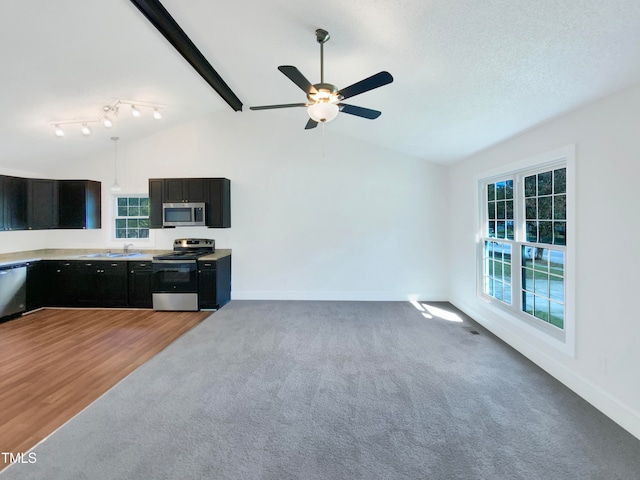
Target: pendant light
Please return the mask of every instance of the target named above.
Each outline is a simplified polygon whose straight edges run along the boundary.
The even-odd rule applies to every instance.
[[[111,137],[111,139],[114,143],[114,182],[112,186],[111,187],[111,191],[114,192],[118,192],[122,190],[122,189],[118,183],[117,178],[117,142],[119,139],[119,137]]]

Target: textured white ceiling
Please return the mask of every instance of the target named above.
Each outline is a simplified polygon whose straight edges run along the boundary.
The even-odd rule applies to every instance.
[[[0,37],[2,56],[0,131],[0,166],[36,170],[50,162],[112,148],[107,139],[114,134],[129,141],[216,111],[264,117],[264,122],[299,118],[300,135],[314,135],[303,129],[307,118],[304,109],[250,111],[248,106],[306,101],[303,92],[277,70],[277,65],[295,65],[313,83],[319,82],[319,48],[313,31],[320,27],[330,31],[331,39],[325,46],[325,81],[342,88],[385,69],[395,77],[391,84],[349,99],[346,103],[383,111],[382,117],[372,121],[342,114],[326,128],[408,154],[442,163],[451,163],[579,106],[640,82],[640,0],[572,0],[568,1],[472,0],[297,0],[213,2],[205,0],[163,0],[163,4],[244,103],[243,113],[234,113],[192,69],[128,0],[33,0],[4,0],[0,5],[3,22]],[[133,120],[122,114],[114,130],[97,129],[88,139],[71,132],[62,140],[53,137],[51,123],[98,117],[102,106],[117,98],[166,104],[163,122]]]

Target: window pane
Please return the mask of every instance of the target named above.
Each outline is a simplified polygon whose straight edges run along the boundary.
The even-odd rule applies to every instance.
[[[132,228],[138,228],[138,226],[139,224],[137,219],[128,219],[127,222],[127,228],[131,229]]]
[[[139,219],[138,220],[138,226],[141,228],[149,228],[149,219],[147,218],[141,219],[143,218]]]
[[[507,232],[507,236],[506,238],[510,240],[514,240],[514,223],[512,220],[508,220],[506,223]]]
[[[523,296],[523,303],[522,310],[527,313],[533,315],[533,309],[534,311],[533,302],[533,294],[529,293],[524,293]]]
[[[548,312],[549,307],[549,303],[547,299],[536,295],[534,295],[534,316],[548,322],[549,315]]]
[[[126,228],[126,219],[116,219],[116,228]]]
[[[127,200],[129,200],[129,206],[139,206],[140,202],[140,199],[137,197],[131,197]]]
[[[125,197],[119,197],[121,198],[117,198],[117,205],[118,207],[123,206],[127,207],[127,198]]]
[[[149,198],[145,197],[144,198],[140,198],[140,206],[143,207],[148,207],[149,205]]]
[[[549,322],[553,325],[559,328],[564,329],[564,306],[550,301],[550,315]]]
[[[556,275],[563,276],[564,272],[564,252],[556,250],[549,250],[549,261],[550,273]]]
[[[490,202],[491,201],[495,200],[495,185],[493,184],[488,184],[487,187],[487,198]]]
[[[539,243],[546,243],[551,244],[553,241],[553,229],[552,222],[542,222],[541,220],[538,224]]]
[[[499,279],[501,279],[502,278],[503,266],[502,262],[496,261],[494,265],[494,276]]]
[[[537,271],[534,271],[534,292],[537,294],[542,295],[549,298],[549,278],[548,274]]]
[[[127,232],[127,238],[138,238],[138,230],[136,229],[128,229]]]
[[[504,200],[505,198],[505,182],[497,182],[496,185],[496,200]]]
[[[537,195],[548,195],[552,193],[552,172],[551,171],[538,174],[538,180],[537,184],[538,190]]]
[[[494,293],[495,297],[499,300],[503,300],[503,285],[501,281],[495,280],[494,285]]]
[[[562,220],[566,219],[566,195],[555,195],[553,201],[553,218],[557,220]]]
[[[497,218],[500,219],[505,219],[506,211],[506,203],[503,201],[498,201],[496,207],[497,205]]]
[[[566,222],[554,222],[554,239],[553,243],[557,245],[566,245]]]
[[[506,208],[506,218],[509,219],[513,219],[514,217],[513,205],[513,201],[511,200],[505,202]]]
[[[531,197],[536,195],[536,177],[537,176],[534,175],[526,177],[525,178],[524,184],[525,188],[525,197]]]
[[[533,268],[533,255],[534,257],[533,247],[527,246],[522,246],[521,253],[522,266],[525,267],[529,268]]]
[[[513,180],[507,180],[505,183],[505,198],[508,199],[512,199],[513,197]]]
[[[130,206],[128,210],[128,215],[131,216],[139,216],[139,207],[137,206]]]
[[[488,218],[491,219],[495,219],[496,217],[496,206],[495,202],[491,201],[489,203],[488,201],[487,208]]]
[[[526,224],[526,240],[532,242],[537,242],[538,238],[538,234],[537,223],[536,221],[527,221]]]
[[[140,208],[139,215],[148,217],[149,215],[149,207],[148,205],[146,206],[140,206]]]
[[[126,238],[126,229],[122,229],[118,228],[120,229],[116,229],[116,238]]]
[[[538,219],[552,219],[552,197],[548,196],[546,197],[538,197]]]
[[[489,221],[488,224],[488,231],[487,233],[488,237],[495,237],[495,227],[496,229],[495,221]]]
[[[128,210],[126,206],[118,206],[118,216],[127,216]]]
[[[523,289],[530,292],[533,292],[534,290],[533,270],[526,268],[523,269],[522,279]]]
[[[558,277],[550,274],[549,279],[549,298],[558,302],[563,303],[564,301],[564,281],[562,277]]]
[[[149,230],[146,228],[142,229],[140,229],[140,238],[148,238],[149,236]]]
[[[525,202],[525,218],[528,219],[537,219],[537,202],[535,198],[527,198]]]
[[[506,238],[506,226],[505,221],[501,220],[500,220],[496,222],[496,237],[499,238]]]
[[[534,247],[533,250],[534,269],[540,271],[544,272],[548,272],[548,250],[543,248],[538,248]]]
[[[562,168],[554,171],[554,194],[566,193],[566,168]]]
[[[511,286],[505,284],[503,294],[503,301],[506,303],[510,305],[512,304],[511,291]]]

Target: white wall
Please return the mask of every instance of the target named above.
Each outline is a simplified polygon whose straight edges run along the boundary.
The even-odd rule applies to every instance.
[[[153,230],[149,242],[135,244],[144,248],[171,248],[173,239],[184,236],[214,238],[217,248],[233,248],[232,298],[244,298],[401,300],[411,298],[438,300],[447,299],[446,247],[448,227],[446,204],[447,168],[378,148],[334,133],[339,130],[339,119],[326,127],[324,138],[320,127],[313,131],[304,131],[304,115],[294,122],[276,112],[253,112],[235,113],[230,111],[201,119],[132,143],[122,135],[118,147],[118,180],[125,193],[147,192],[149,178],[202,176],[231,178],[232,192],[232,227],[228,229],[188,228]],[[123,242],[111,240],[109,225],[109,188],[113,181],[113,151],[110,145],[102,156],[56,167],[56,178],[89,178],[103,181],[103,229],[98,231],[54,231],[42,235],[51,247],[122,247]],[[13,232],[23,238],[42,232]]]
[[[640,377],[637,372],[640,361],[640,327],[636,301],[639,294],[640,251],[638,247],[640,191],[637,184],[640,167],[640,85],[592,104],[534,129],[455,165],[450,172],[451,210],[457,214],[452,218],[450,250],[451,264],[451,301],[565,383],[640,438]],[[561,147],[576,143],[576,228],[576,254],[576,356],[571,358],[541,342],[531,338],[514,322],[503,321],[476,296],[476,245],[475,174]]]

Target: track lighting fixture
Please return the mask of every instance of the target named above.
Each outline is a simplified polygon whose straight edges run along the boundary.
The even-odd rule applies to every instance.
[[[82,134],[86,136],[92,135],[92,130],[88,125],[94,123],[102,123],[103,127],[110,128],[114,126],[114,119],[118,117],[120,105],[130,105],[133,117],[141,117],[141,108],[149,108],[153,110],[153,118],[157,120],[163,119],[160,111],[164,106],[147,102],[120,100],[118,99],[109,104],[102,107],[102,114],[96,118],[91,119],[64,121],[55,122],[51,124],[54,128],[55,137],[64,137],[65,133],[61,126],[64,125],[80,125]]]

